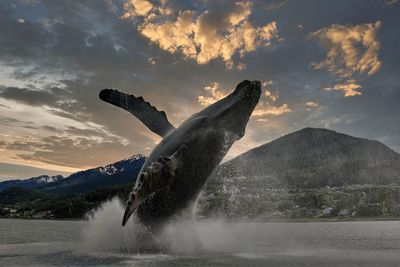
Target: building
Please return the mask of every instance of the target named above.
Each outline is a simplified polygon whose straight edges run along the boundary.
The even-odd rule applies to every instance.
[[[340,216],[345,216],[343,217],[351,216],[352,214],[352,212],[348,209],[343,209],[339,211],[337,215]]]
[[[313,217],[317,216],[320,212],[319,209],[308,209],[306,212],[306,216],[309,217]]]
[[[333,208],[329,207],[322,207],[322,210],[321,211],[324,216],[329,216],[333,214]]]

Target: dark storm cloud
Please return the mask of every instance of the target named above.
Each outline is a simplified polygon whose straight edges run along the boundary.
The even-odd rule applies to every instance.
[[[13,15],[13,11],[11,6],[7,6],[3,1],[0,5],[0,25],[3,25],[0,29],[1,42],[0,43],[0,58],[9,62],[16,62],[39,57],[44,53],[44,49],[49,41],[49,34],[41,27],[38,24],[29,22],[23,23],[18,23],[17,19]]]
[[[58,128],[46,125],[41,127],[43,128],[41,129],[43,129],[50,132],[58,133],[62,133],[63,131],[62,129],[58,129]]]
[[[8,126],[11,125],[17,125],[15,124],[21,125],[27,127],[31,124],[33,124],[33,122],[31,121],[18,120],[18,119],[8,117],[4,117],[0,115],[0,125]]]
[[[13,124],[11,123],[19,122],[19,120],[13,118],[5,117],[0,117],[0,124],[4,125]]]
[[[0,97],[17,101],[30,105],[36,106],[37,105],[53,105],[56,101],[57,97],[54,92],[33,90],[25,88],[9,87],[0,88]]]

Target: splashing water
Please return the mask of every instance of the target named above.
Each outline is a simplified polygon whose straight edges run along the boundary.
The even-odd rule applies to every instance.
[[[152,237],[144,226],[137,222],[137,219],[133,216],[132,222],[123,227],[121,225],[121,219],[124,212],[124,207],[118,198],[115,198],[103,204],[101,208],[96,211],[93,215],[89,217],[89,223],[83,230],[83,248],[88,250],[105,251],[137,251],[150,250],[155,248],[152,242]]]
[[[135,217],[124,227],[121,226],[121,219],[125,208],[117,197],[105,203],[90,217],[89,222],[83,229],[83,249],[87,251],[129,252],[134,253],[152,253],[157,252],[180,253],[190,253],[208,250],[208,251],[221,252],[231,250],[237,246],[236,238],[221,220],[206,221],[207,223],[196,222],[194,219],[176,219],[166,224],[158,236],[153,236],[147,227],[143,226]]]

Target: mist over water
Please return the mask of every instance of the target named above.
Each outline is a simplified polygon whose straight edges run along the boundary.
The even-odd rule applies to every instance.
[[[220,219],[209,220],[205,223],[198,222],[194,219],[183,218],[173,220],[165,225],[159,234],[155,236],[133,216],[127,224],[122,228],[121,222],[125,207],[118,198],[114,198],[104,203],[94,214],[90,216],[89,221],[83,228],[83,237],[82,246],[85,251],[98,251],[142,253],[173,253],[186,254],[210,251],[217,252],[226,252],[238,249],[237,229],[235,229],[236,234]]]
[[[281,223],[229,222],[219,219],[196,220],[184,218],[174,220],[167,224],[157,236],[153,236],[146,227],[140,224],[135,217],[131,218],[125,227],[120,226],[124,210],[124,206],[119,199],[115,198],[107,202],[93,214],[89,221],[81,224],[82,237],[78,242],[75,256],[95,262],[107,260],[121,266],[246,266],[279,266],[398,266],[400,259],[399,221],[366,222],[313,222],[309,223],[293,222]]]
[[[181,219],[167,225],[156,239],[147,239],[147,231],[131,220],[127,227],[121,227],[123,207],[117,198],[106,203],[94,216],[90,221],[24,220],[0,219],[0,265],[13,267],[52,266],[204,266],[357,266],[399,266],[400,258],[400,221],[324,222],[294,223],[246,223],[242,222],[230,223],[219,220],[194,221]]]
[[[83,242],[82,240],[83,249],[90,251],[113,251],[117,252],[124,251],[140,251],[148,249],[154,249],[150,234],[147,229],[136,220],[135,216],[132,217],[129,223],[124,227],[121,226],[122,215],[123,215],[125,209],[118,197],[113,199],[104,203],[94,214],[89,216],[89,221],[83,230]]]

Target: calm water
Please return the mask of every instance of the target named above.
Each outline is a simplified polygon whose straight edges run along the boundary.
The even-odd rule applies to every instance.
[[[0,266],[400,266],[400,221],[363,222],[274,223],[226,223],[215,221],[196,223],[192,221],[177,222],[167,227],[160,239],[164,247],[163,252],[141,253],[135,251],[138,242],[142,242],[135,231],[133,224],[123,230],[120,226],[119,206],[111,203],[94,221],[60,221],[0,219]]]

